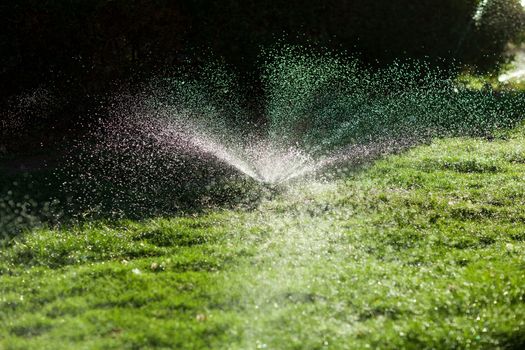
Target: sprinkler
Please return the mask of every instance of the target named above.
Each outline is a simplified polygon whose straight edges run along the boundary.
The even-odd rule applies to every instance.
[[[287,181],[287,178],[277,179],[270,179],[262,174],[259,169],[255,168],[253,170],[256,175],[256,179],[259,183],[266,193],[271,194],[272,197],[277,194],[283,190],[284,186],[283,184]]]
[[[264,195],[269,198],[273,198],[279,194],[284,190],[284,185],[280,182],[268,182],[264,181],[260,183],[263,190]]]

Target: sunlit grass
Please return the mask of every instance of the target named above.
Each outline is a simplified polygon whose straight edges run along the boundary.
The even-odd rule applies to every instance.
[[[525,344],[525,131],[524,127],[497,136],[492,140],[473,138],[442,139],[357,169],[349,169],[329,180],[297,182],[272,199],[264,200],[257,209],[224,211],[183,218],[156,218],[143,221],[93,222],[66,229],[41,228],[26,232],[0,253],[0,349],[137,348],[305,349],[424,348],[521,349]]]

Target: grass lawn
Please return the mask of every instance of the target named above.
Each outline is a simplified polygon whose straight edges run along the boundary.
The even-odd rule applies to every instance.
[[[264,200],[256,210],[211,211],[205,215],[179,218],[158,218],[142,221],[92,222],[66,229],[41,228],[26,232],[0,252],[0,349],[207,349],[363,349],[368,348],[407,349],[525,349],[525,128],[521,127],[494,140],[463,138],[439,140],[340,175],[328,181],[304,181],[293,184],[271,199]]]

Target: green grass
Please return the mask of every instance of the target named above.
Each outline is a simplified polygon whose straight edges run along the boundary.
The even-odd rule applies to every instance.
[[[440,140],[379,161],[326,182],[310,181],[298,182],[253,210],[218,211],[199,216],[180,218],[157,218],[144,221],[94,222],[67,229],[42,228],[26,232],[0,252],[0,349],[139,349],[144,348],[305,349],[425,348],[522,349],[525,345],[525,127],[491,141],[468,138]]]

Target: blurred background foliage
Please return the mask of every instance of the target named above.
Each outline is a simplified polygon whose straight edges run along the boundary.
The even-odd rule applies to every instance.
[[[146,73],[185,63],[189,59],[195,59],[195,50],[205,48],[242,70],[251,71],[255,65],[261,46],[270,45],[280,38],[299,43],[325,46],[358,54],[367,63],[384,64],[401,57],[439,59],[442,64],[452,60],[488,71],[493,70],[506,60],[505,47],[509,41],[518,40],[523,31],[524,19],[523,9],[519,0],[492,0],[487,2],[480,21],[473,20],[479,0],[327,0],[321,1],[303,0],[241,1],[184,0],[180,1],[158,0],[18,0],[5,2],[1,5],[3,29],[0,34],[1,70],[1,91],[4,95],[54,79],[81,79],[86,89],[99,88],[111,79],[125,77],[132,73]]]

